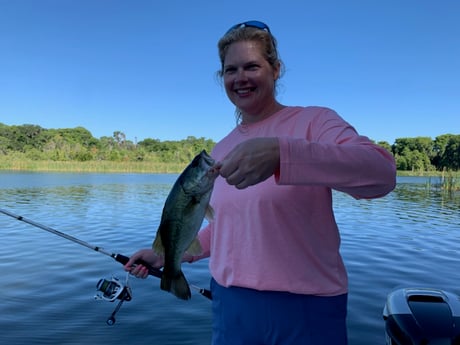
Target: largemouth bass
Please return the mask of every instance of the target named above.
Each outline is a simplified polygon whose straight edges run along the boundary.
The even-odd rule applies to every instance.
[[[204,217],[212,219],[212,210],[209,203],[215,180],[218,175],[218,170],[214,166],[215,161],[204,150],[196,156],[177,179],[165,202],[159,227],[152,247],[157,255],[164,255],[165,260],[161,282],[161,289],[170,292],[179,298],[187,300],[191,298],[191,292],[187,281],[181,269],[181,261],[185,251],[194,256],[201,254],[202,249],[196,236],[202,224]]]

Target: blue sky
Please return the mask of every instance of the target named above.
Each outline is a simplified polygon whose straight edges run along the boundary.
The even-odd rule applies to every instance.
[[[248,20],[260,20],[267,23],[278,40],[281,57],[287,69],[281,80],[278,96],[280,102],[287,105],[319,105],[333,108],[362,134],[374,140],[394,143],[396,138],[426,136],[433,138],[442,134],[460,134],[460,1],[456,0],[300,0],[270,1],[168,0],[0,0],[0,122],[9,125],[36,124],[46,128],[62,128],[85,127],[96,137],[111,136],[115,130],[124,132],[129,140],[138,141],[148,138],[164,140],[180,140],[190,136],[210,138],[217,141],[235,126],[234,110],[216,76],[219,65],[216,43],[229,27],[236,23]]]

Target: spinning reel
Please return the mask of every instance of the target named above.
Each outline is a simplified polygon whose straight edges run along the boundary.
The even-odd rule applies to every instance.
[[[129,273],[127,273],[125,282],[123,284],[117,277],[113,276],[110,280],[104,279],[100,279],[96,286],[97,292],[95,299],[108,301],[113,302],[117,300],[120,300],[116,307],[112,313],[106,321],[108,325],[112,325],[116,322],[115,315],[119,310],[124,301],[130,301],[132,298],[132,291],[128,284]]]

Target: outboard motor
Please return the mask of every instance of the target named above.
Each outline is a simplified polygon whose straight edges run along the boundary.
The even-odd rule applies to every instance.
[[[442,290],[427,288],[403,288],[395,290],[388,295],[386,304],[383,311],[383,317],[385,321],[386,341],[387,345],[460,345],[460,300],[459,296]]]

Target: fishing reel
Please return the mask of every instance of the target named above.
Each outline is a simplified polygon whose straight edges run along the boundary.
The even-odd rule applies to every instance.
[[[130,301],[132,298],[132,291],[128,284],[129,272],[126,276],[126,279],[124,283],[120,281],[117,277],[113,276],[110,280],[104,278],[99,280],[96,286],[97,292],[95,299],[108,301],[113,302],[117,300],[120,300],[115,309],[106,321],[108,325],[112,325],[116,322],[115,315],[119,310],[124,301]]]

